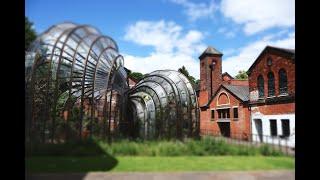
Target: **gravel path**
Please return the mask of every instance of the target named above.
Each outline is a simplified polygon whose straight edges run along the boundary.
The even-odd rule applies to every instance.
[[[27,180],[60,180],[64,179],[69,180],[100,180],[104,179],[121,180],[179,180],[192,180],[196,179],[203,180],[261,180],[295,180],[295,170],[276,170],[274,171],[230,171],[208,172],[165,172],[161,173],[155,172],[149,172],[145,173],[141,172],[127,172],[119,173],[101,172],[81,173],[59,174],[39,174],[27,175]]]

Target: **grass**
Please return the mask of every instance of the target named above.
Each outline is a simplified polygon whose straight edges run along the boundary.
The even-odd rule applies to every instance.
[[[205,137],[199,140],[188,139],[184,142],[172,140],[151,141],[138,142],[134,141],[123,140],[115,142],[110,145],[102,141],[97,140],[97,143],[105,152],[114,156],[193,156],[230,155],[234,156],[236,155],[245,156],[243,155],[250,156],[258,155],[271,156],[283,156],[284,154],[277,150],[273,149],[268,145],[263,145],[259,147],[250,147],[242,145],[230,144],[223,140],[218,140],[214,138],[210,137]]]
[[[174,140],[170,141],[166,140],[152,141],[134,141],[124,140],[116,141],[109,145],[106,141],[95,139],[79,142],[71,142],[63,144],[37,144],[27,148],[27,156],[98,156],[106,154],[109,154],[113,156],[209,156],[214,155],[219,156],[223,155],[236,156],[255,156],[259,155],[268,156],[283,156],[283,153],[273,149],[270,146],[266,145],[259,147],[249,147],[241,145],[231,145],[222,140],[218,140],[210,137],[206,137],[198,140],[189,139],[183,142]]]
[[[35,173],[74,172],[104,171],[119,172],[137,171],[140,172],[159,172],[182,171],[213,171],[236,170],[264,170],[287,169],[294,169],[294,158],[290,157],[276,157],[254,156],[190,156],[168,157],[148,157],[140,156],[136,157],[132,156],[118,156],[116,159],[110,156],[77,157],[62,157],[43,156],[41,157],[32,157],[26,158],[26,167],[27,171]]]
[[[136,141],[122,140],[113,142],[111,145],[102,140],[96,139],[90,139],[85,141],[71,142],[60,144],[26,144],[26,170],[33,173],[43,172],[79,172],[102,171],[122,172],[135,171],[145,172],[152,171],[210,171],[233,170],[261,170],[284,169],[294,169],[294,158],[285,156],[284,154],[274,150],[266,145],[259,147],[250,147],[238,145],[231,145],[222,140],[218,140],[210,137],[206,137],[199,140],[195,140],[189,139],[183,142],[174,140],[170,141],[166,140],[152,141]]]

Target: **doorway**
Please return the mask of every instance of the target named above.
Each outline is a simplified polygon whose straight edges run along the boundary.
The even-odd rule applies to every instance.
[[[260,119],[254,119],[256,131],[257,131],[258,138],[259,142],[263,142],[263,133],[262,124],[262,120]]]
[[[225,137],[230,137],[230,122],[218,122],[218,124],[220,131],[221,135]]]

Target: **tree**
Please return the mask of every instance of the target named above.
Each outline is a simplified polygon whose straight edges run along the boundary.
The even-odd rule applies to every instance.
[[[182,66],[182,68],[179,68],[178,71],[183,74],[187,77],[189,77],[189,73],[187,69],[184,67],[186,66]]]
[[[144,78],[144,75],[142,73],[138,72],[131,72],[128,76],[139,81],[143,78]]]
[[[36,34],[35,30],[32,27],[33,23],[29,21],[27,17],[25,17],[25,50],[27,50],[32,42],[36,39]]]
[[[193,86],[195,86],[199,80],[197,80],[192,76],[190,75],[188,71],[185,67],[186,66],[182,66],[182,67],[178,69],[178,71],[186,76],[189,80]]]
[[[235,77],[236,79],[243,80],[247,80],[248,79],[248,75],[246,71],[244,70],[240,70],[236,76]]]

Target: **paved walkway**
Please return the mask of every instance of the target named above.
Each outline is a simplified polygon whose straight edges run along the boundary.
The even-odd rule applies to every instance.
[[[27,176],[26,180],[64,180],[62,179],[71,180],[106,180],[110,179],[115,180],[192,180],[196,179],[203,180],[295,180],[295,171],[285,170],[278,171],[235,171],[213,172],[179,172],[149,173],[136,172],[116,173],[108,173],[100,172],[84,173],[62,174],[39,174],[35,175]]]

